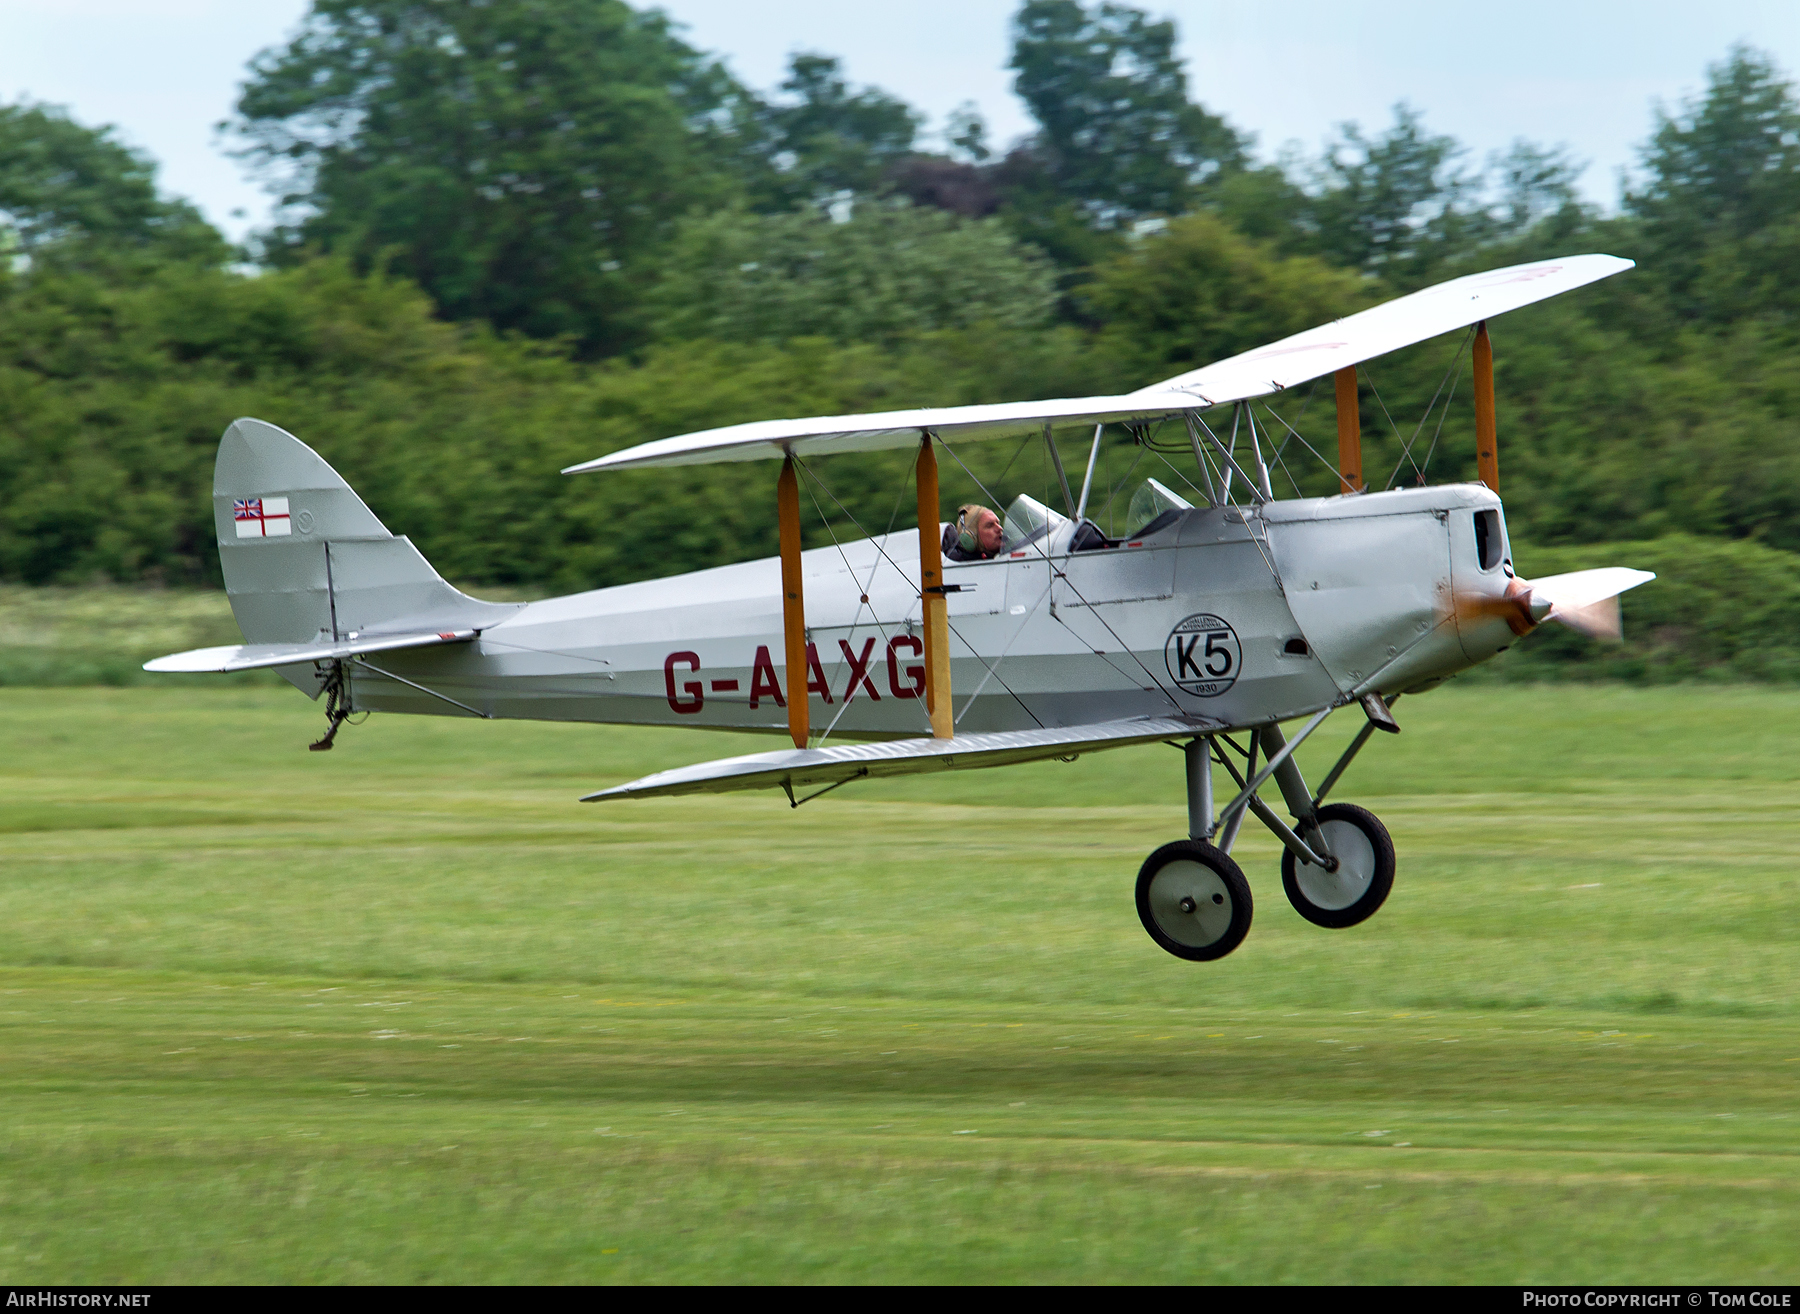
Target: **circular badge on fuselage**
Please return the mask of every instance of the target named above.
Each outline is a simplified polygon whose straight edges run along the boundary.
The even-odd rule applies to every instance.
[[[1165,645],[1165,660],[1168,671],[1177,686],[1187,693],[1202,697],[1217,696],[1227,691],[1239,675],[1241,663],[1241,646],[1233,628],[1223,618],[1210,614],[1197,614],[1186,618],[1173,629]]]

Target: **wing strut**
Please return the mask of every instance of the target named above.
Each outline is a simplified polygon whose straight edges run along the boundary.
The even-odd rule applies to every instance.
[[[933,738],[948,739],[954,737],[948,647],[947,605],[943,581],[938,472],[931,431],[924,429],[916,474],[924,653],[927,680],[926,697]]]
[[[806,645],[797,478],[793,456],[789,453],[784,462],[777,488],[786,672],[788,685],[788,729],[797,750],[806,748],[809,735],[809,671]]]
[[[1498,490],[1496,439],[1496,414],[1493,369],[1493,355],[1485,319],[1479,323],[1473,348],[1474,397],[1476,423],[1478,470],[1480,480],[1497,494]]]

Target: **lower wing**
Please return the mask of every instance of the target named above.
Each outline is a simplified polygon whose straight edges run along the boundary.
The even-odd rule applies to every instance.
[[[840,784],[857,779],[998,766],[1216,732],[1226,728],[1223,723],[1204,718],[1179,716],[1132,718],[1077,726],[971,734],[950,739],[924,738],[761,753],[716,760],[662,772],[583,797],[583,801],[652,797],[778,787],[791,792],[798,787]]]

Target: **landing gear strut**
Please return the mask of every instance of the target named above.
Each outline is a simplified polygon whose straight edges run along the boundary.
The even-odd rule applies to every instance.
[[[1391,889],[1395,868],[1394,847],[1385,827],[1369,810],[1353,805],[1321,802],[1376,729],[1398,732],[1385,701],[1372,694],[1362,701],[1369,721],[1333,767],[1316,795],[1310,793],[1293,757],[1294,750],[1326,719],[1329,707],[1314,715],[1291,743],[1274,723],[1254,730],[1245,749],[1223,736],[1201,735],[1185,743],[1190,838],[1165,845],[1150,855],[1137,876],[1136,900],[1140,919],[1153,940],[1169,953],[1193,961],[1207,961],[1228,955],[1246,937],[1254,910],[1250,887],[1230,854],[1245,815],[1253,813],[1283,842],[1283,887],[1291,904],[1309,923],[1338,929],[1358,924],[1377,912]],[[1224,767],[1240,790],[1215,816],[1212,770],[1215,761]],[[1296,824],[1290,828],[1255,792],[1273,777]],[[1243,772],[1221,744],[1220,739],[1243,757]],[[1257,768],[1259,750],[1266,762]]]

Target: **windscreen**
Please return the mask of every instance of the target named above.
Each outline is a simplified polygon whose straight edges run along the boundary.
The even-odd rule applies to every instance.
[[[1193,504],[1151,477],[1135,493],[1130,502],[1125,524],[1126,537],[1133,536],[1166,512],[1190,509]]]
[[[1003,526],[1006,551],[1015,551],[1024,545],[1052,534],[1059,527],[1067,523],[1066,518],[1030,496],[1022,494],[1016,498],[1007,511]]]

